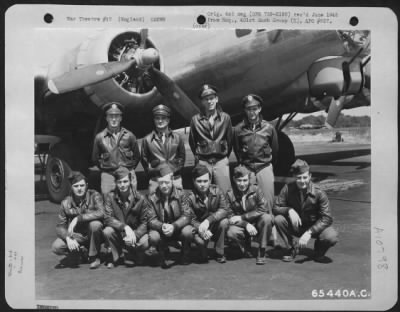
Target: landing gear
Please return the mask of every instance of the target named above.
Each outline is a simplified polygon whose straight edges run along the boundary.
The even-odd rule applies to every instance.
[[[66,143],[58,143],[53,146],[49,152],[46,168],[46,182],[51,202],[52,201],[58,203],[62,201],[69,193],[71,189],[70,183],[68,178],[72,170],[79,171],[85,174],[88,167],[88,162],[79,150],[79,147]]]
[[[282,123],[282,115],[279,119],[275,127],[278,135],[278,142],[279,146],[278,153],[277,162],[274,167],[274,176],[289,176],[289,172],[291,166],[295,160],[295,152],[293,144],[287,134],[281,131],[295,116],[298,113],[291,113]]]
[[[46,181],[50,198],[54,202],[58,203],[62,201],[68,194],[70,190],[70,184],[68,179],[69,173],[70,175],[71,170],[68,164],[63,160],[57,157],[49,156],[46,167]]]
[[[295,160],[295,152],[293,144],[290,139],[285,133],[281,131],[277,131],[278,137],[279,148],[278,152],[277,163],[274,167],[274,176],[289,176],[289,171],[291,166]]]

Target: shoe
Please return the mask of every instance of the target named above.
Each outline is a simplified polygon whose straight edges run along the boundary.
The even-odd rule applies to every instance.
[[[90,263],[90,269],[97,269],[101,264],[101,262],[99,258],[95,258],[95,260]]]
[[[80,246],[81,263],[85,264],[89,262],[88,259],[89,261],[88,251],[86,247],[84,246]]]
[[[246,249],[245,251],[244,249],[243,256],[245,258],[253,258],[253,255],[251,251]]]
[[[189,265],[191,262],[189,257],[187,256],[182,256],[179,261],[181,265]]]
[[[261,257],[257,257],[256,262],[257,265],[262,265],[266,264],[266,262],[267,260],[265,256]]]
[[[294,247],[292,247],[289,252],[289,255],[287,255],[283,256],[282,261],[287,262],[291,262],[296,258],[298,251],[298,249]]]
[[[135,261],[131,259],[127,258],[125,258],[124,261],[124,265],[127,267],[131,267],[135,266]]]
[[[333,262],[331,261],[333,260],[328,257],[323,255],[321,256],[314,256],[313,258],[314,262],[323,263],[325,264]]]
[[[109,269],[111,269],[115,268],[115,264],[113,262],[109,262],[107,265],[108,270]]]
[[[226,263],[226,259],[225,255],[217,255],[216,260],[218,263]]]

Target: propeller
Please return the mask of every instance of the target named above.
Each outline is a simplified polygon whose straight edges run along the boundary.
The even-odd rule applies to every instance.
[[[138,49],[131,59],[127,60],[96,64],[90,65],[65,73],[62,75],[48,81],[48,87],[50,91],[56,94],[59,94],[79,89],[91,84],[97,83],[111,78],[119,74],[128,70],[134,66],[141,67],[151,65],[160,59],[158,51],[153,48],[147,49]]]
[[[148,72],[153,82],[157,89],[163,97],[166,102],[167,106],[171,107],[178,112],[181,116],[187,120],[190,120],[192,116],[200,112],[200,110],[175,82],[165,74],[159,71],[155,67],[150,67]]]
[[[146,42],[148,35],[148,29],[144,28],[140,30],[140,37],[141,39],[140,44],[140,48],[145,49],[146,47]]]

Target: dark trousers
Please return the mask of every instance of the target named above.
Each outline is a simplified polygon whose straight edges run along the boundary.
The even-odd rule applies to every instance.
[[[274,221],[277,231],[279,240],[280,240],[284,243],[284,247],[289,248],[293,247],[293,237],[300,237],[304,232],[308,230],[310,226],[304,225],[297,230],[296,232],[293,228],[291,222],[289,218],[282,215],[278,215],[274,217]],[[335,245],[338,241],[337,233],[335,229],[330,226],[325,229],[320,233],[312,235],[312,238],[315,238],[314,250],[317,256],[323,256],[327,252],[329,248]]]
[[[98,220],[87,222],[87,226],[79,226],[80,232],[73,232],[72,236],[79,244],[89,248],[89,257],[97,256],[99,254],[103,236],[102,233],[103,224]],[[66,255],[70,252],[67,245],[66,240],[58,238],[52,243],[52,250],[54,254],[61,255]]]
[[[266,248],[269,239],[270,239],[272,232],[272,217],[270,214],[264,213],[256,219],[252,223],[256,228],[258,232],[256,236],[259,244],[259,248]],[[230,225],[227,231],[227,235],[228,239],[235,243],[240,247],[243,252],[245,248],[249,248],[251,246],[246,246],[246,242],[250,242],[250,236],[245,228],[235,225]]]
[[[178,231],[174,232],[172,236],[169,237],[163,234],[162,231],[150,230],[149,234],[149,242],[150,246],[156,247],[160,253],[161,257],[165,257],[164,250],[167,248],[169,243],[175,241],[181,241],[183,245],[181,250],[185,256],[189,251],[189,246],[191,239],[192,232],[190,232],[184,227],[183,229]]]
[[[209,229],[213,234],[211,240],[215,241],[215,250],[218,255],[224,255],[225,239],[226,235],[229,225],[228,219],[225,218],[219,222],[216,222],[211,225]],[[206,248],[210,240],[204,240],[198,232],[198,228],[193,227],[192,225],[189,225],[184,228],[187,232],[187,233],[191,233],[191,241],[195,243],[198,247]]]
[[[143,235],[137,242],[135,246],[127,246],[124,241],[121,232],[117,231],[111,227],[106,227],[103,231],[105,241],[107,245],[111,250],[113,261],[116,262],[119,258],[125,248],[127,254],[129,254],[125,256],[129,259],[136,250],[140,252],[145,250],[149,248],[148,234]]]

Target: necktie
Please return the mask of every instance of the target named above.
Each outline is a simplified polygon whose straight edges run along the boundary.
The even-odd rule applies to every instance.
[[[245,194],[242,198],[242,206],[244,211],[246,211],[246,198]]]

